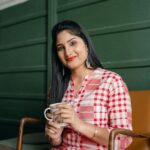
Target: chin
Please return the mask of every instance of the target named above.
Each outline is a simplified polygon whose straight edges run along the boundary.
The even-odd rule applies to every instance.
[[[79,68],[83,65],[81,64],[79,64],[75,63],[77,64],[73,63],[75,64],[67,64],[66,67],[71,70],[74,70]]]
[[[75,65],[67,65],[66,67],[71,70],[77,69],[79,67]]]

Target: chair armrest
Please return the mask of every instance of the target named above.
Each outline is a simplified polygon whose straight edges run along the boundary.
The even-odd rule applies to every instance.
[[[19,129],[19,133],[17,141],[17,148],[15,149],[20,150],[22,150],[23,134],[24,130],[24,125],[27,123],[34,123],[32,124],[36,123],[40,123],[41,121],[39,119],[33,118],[22,118],[20,121]]]
[[[115,137],[119,134],[125,135],[138,138],[150,138],[150,133],[140,133],[132,131],[128,129],[123,129],[115,128],[117,129],[113,129],[110,133],[109,137],[108,150],[115,150]]]

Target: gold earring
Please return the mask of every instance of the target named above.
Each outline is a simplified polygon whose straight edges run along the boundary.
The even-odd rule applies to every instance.
[[[89,62],[88,58],[87,58],[85,63],[87,68],[91,69],[92,68]]]

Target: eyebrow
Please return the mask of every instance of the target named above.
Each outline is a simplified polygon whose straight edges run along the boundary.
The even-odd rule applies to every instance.
[[[74,39],[77,39],[74,37],[65,42],[68,43]],[[56,44],[56,46],[58,46],[63,44],[65,43],[60,43]]]

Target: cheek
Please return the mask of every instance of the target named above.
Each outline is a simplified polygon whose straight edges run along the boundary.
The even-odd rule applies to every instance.
[[[80,57],[84,60],[86,60],[88,55],[88,53],[87,48],[86,50],[84,46],[80,51]]]
[[[57,53],[59,59],[64,65],[65,61],[65,58],[63,53]]]

